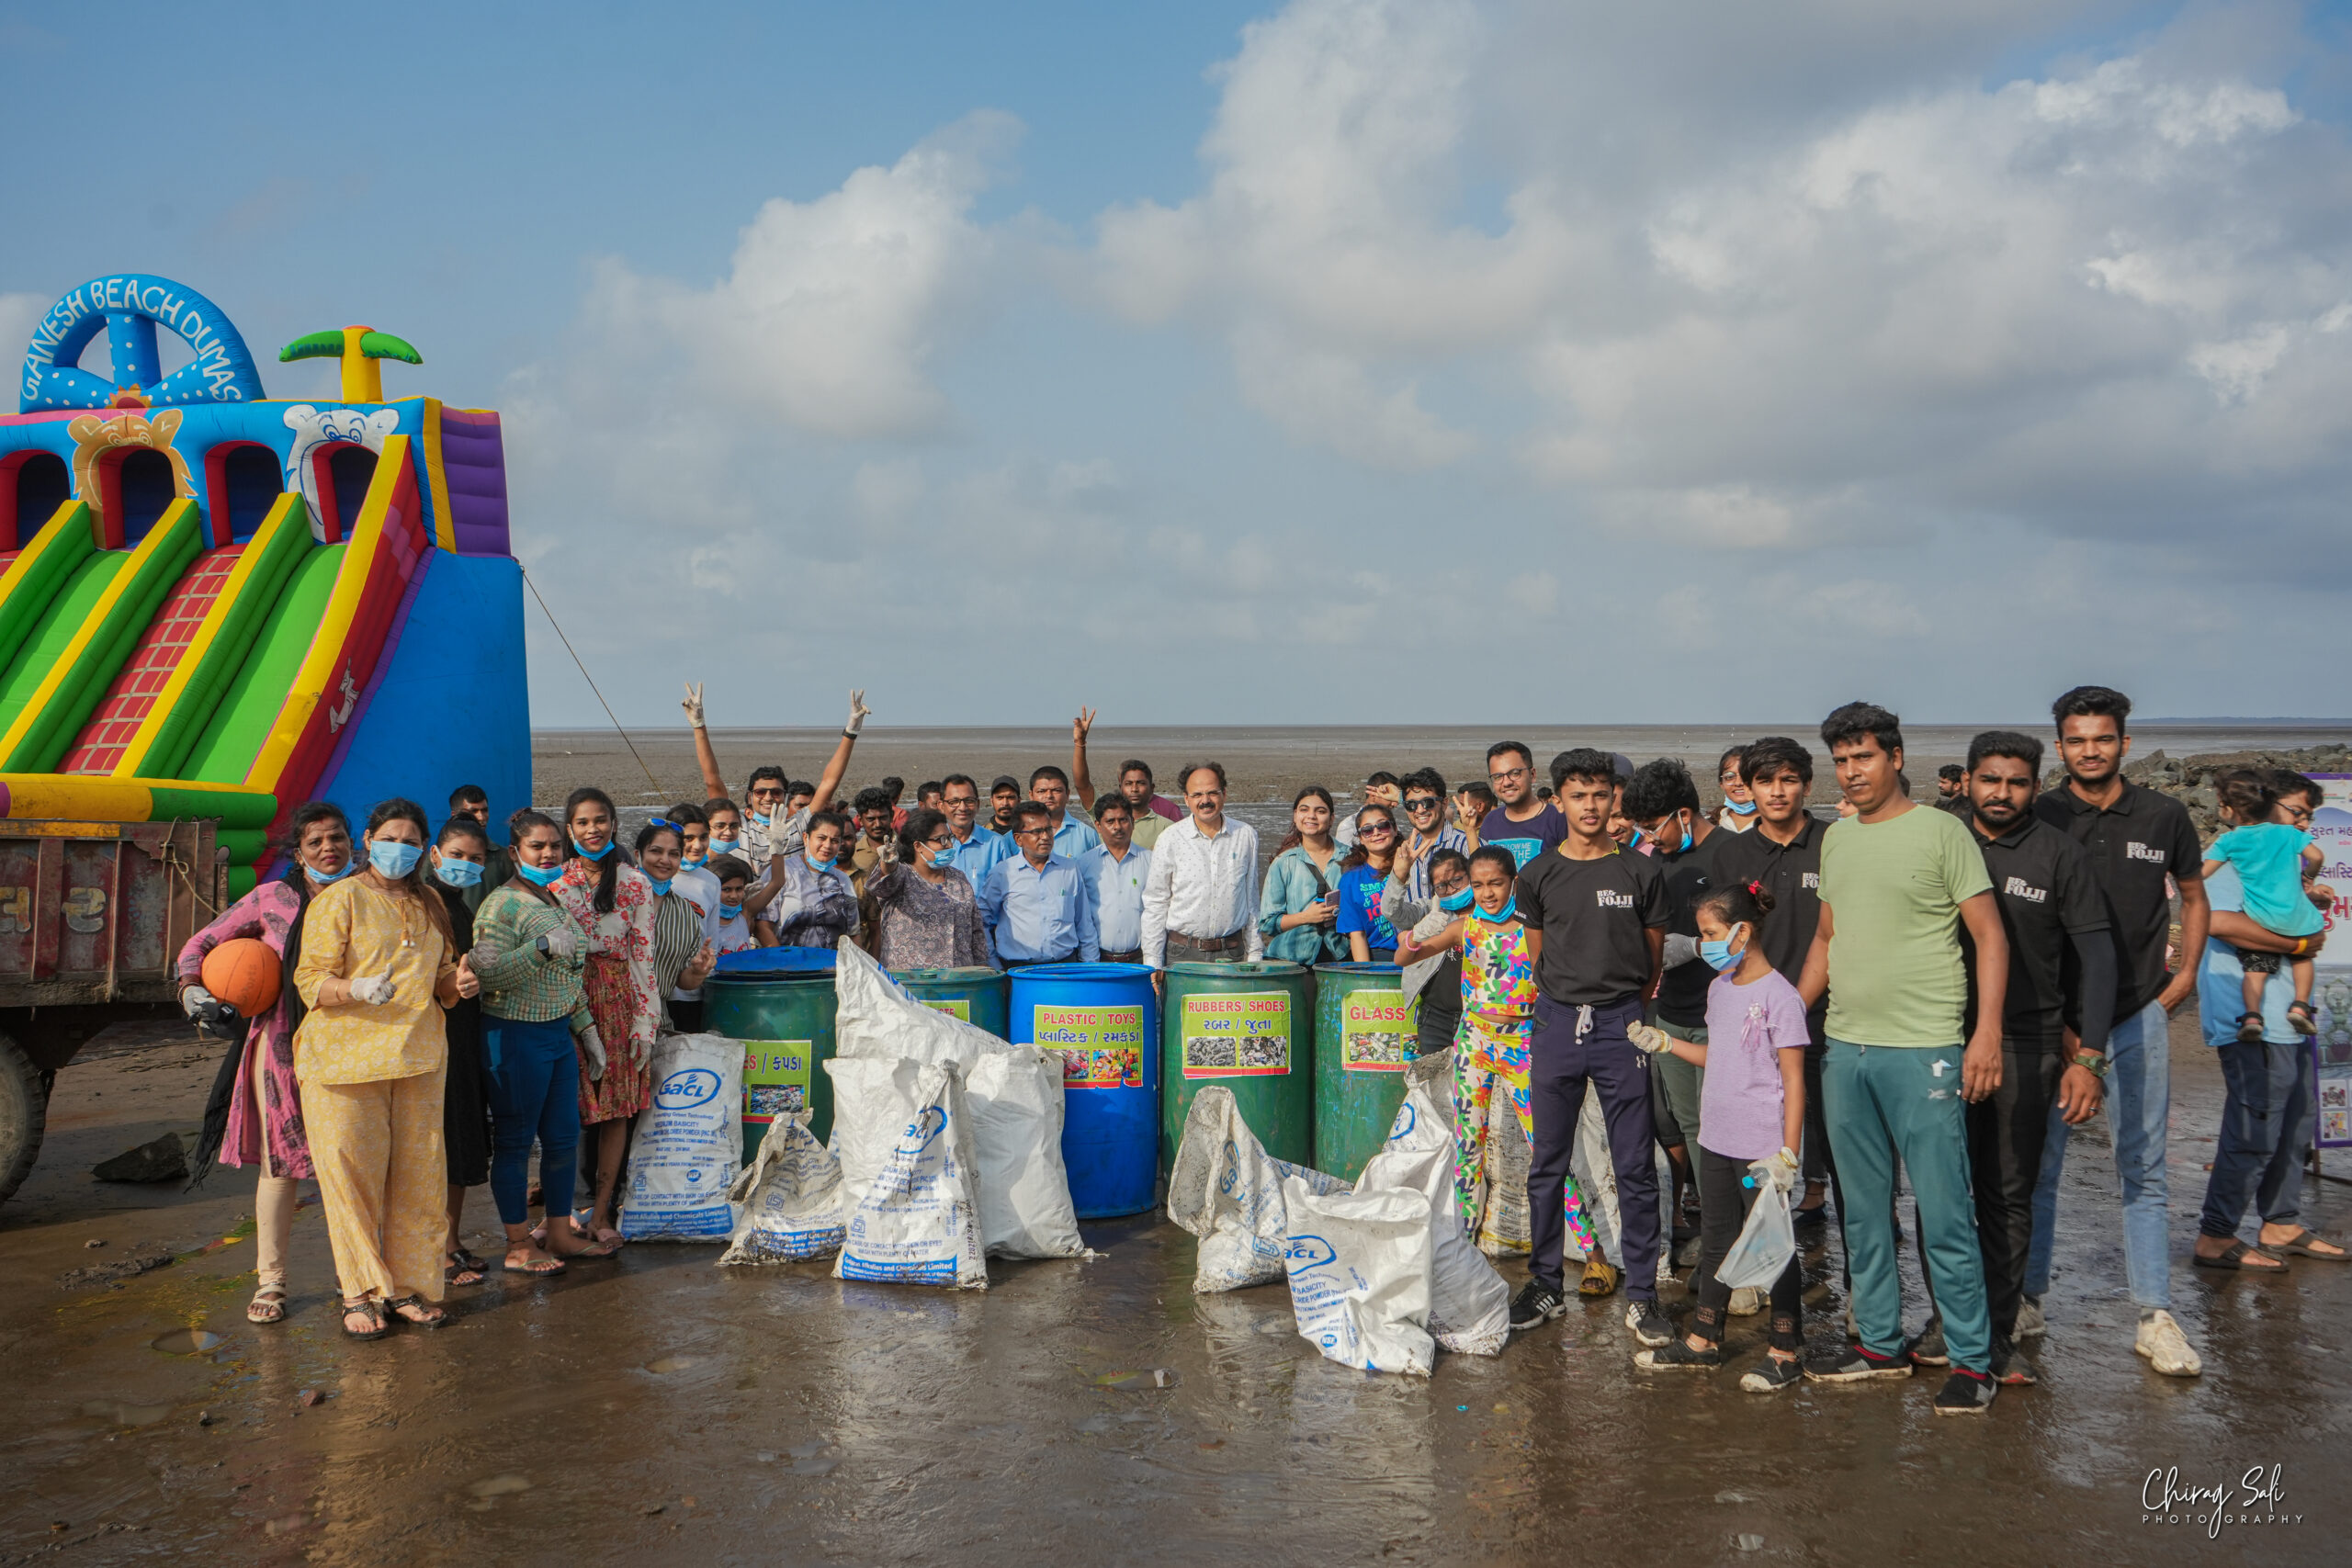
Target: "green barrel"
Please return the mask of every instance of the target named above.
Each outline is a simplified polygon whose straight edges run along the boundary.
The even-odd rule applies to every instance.
[[[780,948],[752,951],[770,961],[769,965],[734,969],[725,962],[706,983],[704,1029],[743,1043],[745,1053],[743,1133],[745,1163],[749,1162],[776,1115],[807,1111],[811,1131],[820,1143],[829,1140],[833,1112],[832,1079],[818,1064],[835,1055],[836,997],[831,951]]]
[[[984,966],[890,970],[891,977],[917,1000],[978,1026],[1001,1039],[1009,1039],[1009,976],[1003,972]]]
[[[1399,965],[1377,963],[1343,963],[1317,965],[1314,1111],[1314,1166],[1320,1170],[1352,1182],[1385,1142],[1405,1094],[1405,1068],[1416,1056],[1418,1001],[1404,995]]]
[[[1205,1084],[1220,1084],[1231,1090],[1241,1115],[1269,1154],[1288,1163],[1307,1164],[1312,1153],[1312,1002],[1315,976],[1303,965],[1280,962],[1232,964],[1182,963],[1166,967],[1162,1010],[1160,1166],[1163,1175],[1170,1169],[1193,1098]]]

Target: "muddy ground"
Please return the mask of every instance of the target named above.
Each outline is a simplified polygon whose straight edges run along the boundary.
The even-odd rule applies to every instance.
[[[339,1336],[324,1227],[314,1205],[297,1218],[293,1313],[282,1326],[249,1327],[251,1184],[225,1171],[198,1193],[93,1181],[96,1161],[198,1118],[211,1055],[173,1032],[108,1041],[59,1075],[49,1145],[21,1196],[0,1209],[0,1349],[9,1369],[0,1562],[393,1563],[612,1562],[727,1563],[1487,1562],[2078,1564],[2345,1562],[2352,1516],[2352,1267],[2303,1263],[2278,1280],[2192,1270],[2186,1262],[2221,1087],[2187,1020],[2176,1024],[2172,1201],[2177,1309],[2208,1363],[2201,1381],[2158,1379],[2132,1355],[2103,1126],[2075,1144],[2039,1388],[2006,1391],[1984,1418],[1931,1416],[1932,1380],[1747,1395],[1736,1375],[1639,1373],[1615,1303],[1581,1307],[1491,1360],[1443,1356],[1429,1381],[1356,1373],[1322,1360],[1295,1333],[1284,1288],[1194,1297],[1190,1236],[1151,1218],[1086,1226],[1095,1260],[995,1265],[985,1294],[837,1283],[819,1266],[720,1271],[712,1248],[644,1246],[552,1281],[503,1278],[454,1296],[451,1326],[356,1345]],[[2183,1486],[2233,1483],[2254,1466],[2280,1466],[2282,1524],[2148,1523],[2141,1497],[2150,1472],[2178,1467]],[[59,1277],[158,1241],[176,1260],[128,1280],[68,1290]],[[1835,1242],[1809,1254],[1815,1344],[1838,1333]],[[2310,1185],[2306,1218],[2342,1230],[2352,1188]],[[1733,1320],[1738,1363],[1761,1353],[1761,1317]],[[495,1216],[479,1190],[467,1217],[488,1252]],[[1174,1386],[1137,1388],[1125,1374],[1161,1367]]]

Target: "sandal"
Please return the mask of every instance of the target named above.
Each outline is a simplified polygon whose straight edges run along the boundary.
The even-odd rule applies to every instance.
[[[449,1318],[447,1313],[441,1307],[422,1303],[414,1294],[390,1300],[385,1304],[404,1322],[420,1328],[435,1329],[445,1325]]]
[[[1619,1269],[1597,1255],[1588,1259],[1577,1285],[1577,1292],[1580,1297],[1594,1299],[1605,1297],[1616,1292],[1623,1277]]]
[[[2290,1004],[2286,1010],[2287,1016],[2291,1025],[2298,1033],[2306,1036],[2315,1036],[2318,1032],[2315,1011],[2310,1003],[2299,1000]]]
[[[287,1287],[281,1282],[266,1281],[259,1285],[245,1312],[248,1322],[257,1325],[277,1324],[284,1319],[288,1296]]]
[[[2260,1043],[2263,1039],[2265,1025],[2262,1016],[2256,1011],[2239,1014],[2235,1020],[2237,1043]]]
[[[2283,1242],[2257,1244],[2257,1250],[2275,1257],[2286,1254],[2335,1262],[2352,1261],[2352,1253],[2335,1241],[2305,1228],[2299,1228],[2295,1235]],[[2329,1251],[2314,1250],[2312,1243],[2323,1243],[2336,1249]]]
[[[501,1260],[501,1271],[545,1277],[562,1274],[567,1271],[568,1265],[555,1257],[545,1257],[536,1261],[518,1265],[512,1261],[510,1254],[508,1258]]]
[[[378,1340],[387,1335],[390,1327],[383,1303],[372,1298],[356,1303],[345,1302],[343,1305],[343,1330],[348,1337],[358,1340]],[[351,1321],[355,1316],[364,1319],[371,1325],[364,1331],[352,1329]]]
[[[2249,1255],[2270,1256],[2239,1239],[2233,1239],[2229,1247],[2218,1256],[2211,1257],[2192,1251],[2193,1266],[2228,1271],[2245,1271],[2267,1274],[2282,1274],[2288,1271],[2286,1265],[2274,1259],[2270,1264],[2247,1267],[2244,1261]]]
[[[486,1276],[488,1266],[484,1260],[460,1246],[446,1254],[448,1262],[445,1269],[445,1282],[454,1285],[469,1286],[480,1283]]]

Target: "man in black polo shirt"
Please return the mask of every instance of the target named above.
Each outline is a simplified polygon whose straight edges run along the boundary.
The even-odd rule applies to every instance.
[[[1792,738],[1772,735],[1752,742],[1742,760],[1743,775],[1757,807],[1757,827],[1746,833],[1720,836],[1714,842],[1714,874],[1718,883],[1759,883],[1772,895],[1775,909],[1761,936],[1766,959],[1793,985],[1799,978],[1818,926],[1821,838],[1828,827],[1805,807],[1815,772],[1810,750]],[[1806,1095],[1804,1161],[1808,1190],[1794,1212],[1800,1224],[1816,1220],[1825,1213],[1834,1167],[1822,1107],[1821,1070],[1826,1046],[1826,998],[1807,1013]]]
[[[1989,731],[1973,738],[1966,762],[1972,829],[1983,852],[2008,942],[2001,1081],[1991,1096],[1967,1105],[1966,1122],[1978,1234],[1994,1338],[1993,1375],[2007,1384],[2032,1382],[2031,1370],[2012,1351],[2012,1326],[2021,1303],[2032,1228],[2032,1202],[2053,1111],[2062,1126],[2086,1122],[2099,1107],[2116,970],[2104,898],[2086,852],[2067,835],[2038,820],[2032,807],[2043,752],[2040,741],[2011,731]],[[1975,1017],[1974,948],[1963,928],[1962,951],[1972,978],[1966,1027],[1973,1029]],[[2068,1018],[2079,1019],[2079,1045],[2070,1053],[2065,1047]]]
[[[1651,1021],[1673,1037],[1706,1044],[1706,1005],[1715,971],[1698,955],[1694,905],[1713,884],[1715,846],[1736,835],[1720,833],[1702,813],[1696,784],[1681,762],[1661,758],[1638,769],[1624,787],[1622,810],[1655,846],[1654,859],[1665,870],[1669,916],[1657,996],[1651,1010]],[[1651,1062],[1654,1119],[1672,1168],[1675,1190],[1668,1211],[1679,1216],[1692,1170],[1704,1070],[1664,1052]],[[1691,1235],[1692,1262],[1698,1236]]]
[[[2101,886],[2116,948],[2118,992],[2108,1043],[2109,1065],[2105,1099],[2123,1199],[2122,1237],[2129,1291],[2141,1314],[2134,1348],[2160,1374],[2197,1376],[2202,1364],[2169,1312],[2168,1193],[2165,1165],[2169,1103],[2168,1014],[2194,995],[2197,965],[2188,961],[2176,975],[2165,966],[2171,911],[2165,878],[2178,886],[2183,954],[2203,953],[2210,921],[2199,837],[2181,804],[2125,780],[2120,770],[2130,749],[2128,697],[2108,688],[2084,685],[2068,692],[2053,704],[2060,753],[2069,782],[2036,799],[2035,815],[2084,846]],[[2017,1335],[2024,1338],[2042,1332],[2041,1299],[2047,1288],[2057,1192],[2066,1144],[2066,1124],[2053,1110],[2034,1201],[2034,1235]]]
[[[1588,1084],[1599,1094],[1618,1184],[1628,1298],[1624,1322],[1643,1346],[1662,1347],[1674,1332],[1655,1300],[1659,1220],[1647,1058],[1628,1035],[1658,974],[1668,906],[1664,874],[1655,860],[1622,850],[1608,834],[1608,818],[1617,784],[1613,761],[1607,753],[1579,748],[1554,759],[1552,779],[1566,837],[1521,868],[1517,880],[1516,910],[1528,928],[1539,983],[1528,1072],[1534,1142],[1528,1181],[1532,1250],[1530,1280],[1511,1304],[1512,1328],[1532,1328],[1563,1313],[1564,1195],[1574,1140]]]

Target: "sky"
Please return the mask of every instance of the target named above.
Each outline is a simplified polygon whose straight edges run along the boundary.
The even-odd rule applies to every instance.
[[[2076,682],[2119,685],[2146,716],[2347,716],[2344,526],[2352,438],[2352,32],[2344,6],[2014,0],[1579,3],[1455,0],[700,6],[403,5],[395,28],[368,8],[0,6],[0,88],[14,130],[0,162],[0,346],[82,279],[125,269],[174,276],[215,299],[254,344],[271,396],[334,395],[333,362],[278,367],[273,349],[300,333],[361,321],[416,344],[424,367],[386,366],[386,390],[503,412],[517,555],[627,724],[676,724],[681,683],[702,681],[714,725],[829,725],[858,685],[882,724],[1054,723],[1088,704],[1109,724],[1716,722],[1802,716],[1866,696],[1922,722],[2031,715]],[[589,686],[529,604],[532,716],[541,727],[603,722]]]

